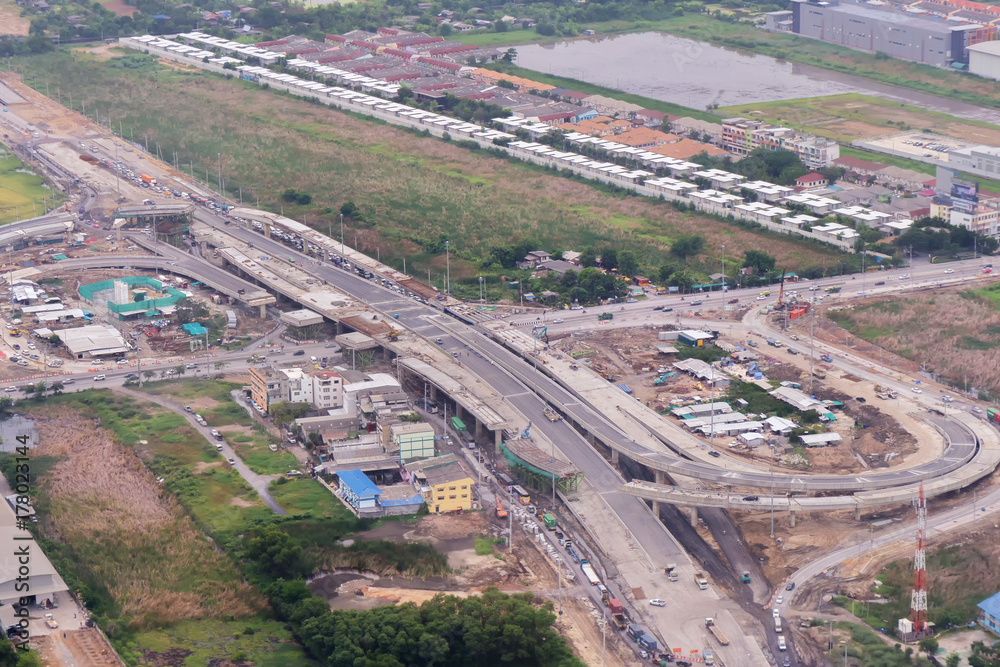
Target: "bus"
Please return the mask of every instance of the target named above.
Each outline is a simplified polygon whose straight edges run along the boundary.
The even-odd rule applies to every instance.
[[[527,491],[520,486],[516,485],[512,487],[513,494],[518,497],[522,505],[528,506],[531,501],[530,496]]]
[[[504,490],[510,492],[514,484],[513,480],[506,474],[501,472],[496,474],[496,480],[500,483]]]

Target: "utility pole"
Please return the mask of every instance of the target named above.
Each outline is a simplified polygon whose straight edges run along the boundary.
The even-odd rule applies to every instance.
[[[450,296],[450,241],[446,240],[445,242],[446,252],[446,270],[445,293],[446,297]]]
[[[344,248],[345,248],[344,243],[344,217],[343,213],[339,214],[341,227],[341,247],[342,245],[341,252],[342,258],[346,259]]]
[[[810,353],[809,376],[809,391],[810,395],[813,395],[813,383],[814,377],[813,373],[814,355],[814,328],[815,304],[812,305],[814,306],[810,308]]]
[[[222,188],[221,165],[221,152],[217,153],[218,159],[218,174],[219,194],[222,198]]]

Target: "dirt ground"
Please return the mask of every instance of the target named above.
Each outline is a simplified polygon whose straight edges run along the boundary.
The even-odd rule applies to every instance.
[[[921,437],[935,438],[935,432],[909,415],[908,404],[878,401],[870,387],[859,388],[830,374],[824,382],[816,381],[813,392],[823,392],[822,397],[844,402],[845,406],[838,414],[838,421],[829,424],[830,430],[841,435],[843,440],[839,445],[808,450],[809,471],[814,473],[855,471],[915,463],[912,457],[917,451],[917,440],[911,431]],[[582,336],[562,339],[557,345],[603,376],[629,385],[635,397],[653,409],[661,410],[696,396],[706,397],[706,391],[695,379],[683,374],[668,379],[663,386],[652,384],[660,374],[659,369],[669,370],[674,359],[657,351],[659,326],[598,330]],[[759,363],[769,378],[805,383],[808,368],[801,367],[803,356],[788,356],[785,350],[757,349],[764,359]],[[733,455],[761,462],[770,462],[770,451],[730,449]],[[862,406],[852,399],[863,393],[869,402]],[[865,429],[855,429],[856,424],[864,425]],[[736,440],[725,436],[724,442]]]
[[[11,0],[0,0],[0,26],[3,26],[3,30],[4,34],[20,35],[24,36],[28,35],[30,24],[30,19],[21,16],[22,9]]]
[[[63,633],[54,633],[32,643],[36,645],[43,665],[47,667],[117,667],[121,664],[112,650],[97,629],[93,628],[71,629]]]

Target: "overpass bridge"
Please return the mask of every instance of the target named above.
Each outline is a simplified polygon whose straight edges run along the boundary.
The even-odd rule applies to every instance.
[[[728,490],[696,490],[638,480],[634,480],[620,487],[623,493],[651,501],[656,512],[660,502],[691,508],[710,507],[749,511],[788,511],[794,527],[796,512],[852,510],[858,520],[861,514],[885,506],[912,502],[918,498],[922,485],[925,497],[933,497],[964,488],[991,474],[1000,463],[1000,433],[991,426],[969,415],[957,415],[955,418],[970,439],[977,443],[977,451],[971,462],[953,473],[939,478],[892,487],[861,492],[849,495],[815,496],[800,496],[788,494],[752,495],[735,494]]]

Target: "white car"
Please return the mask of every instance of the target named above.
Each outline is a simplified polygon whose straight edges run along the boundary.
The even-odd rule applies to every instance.
[[[775,603],[776,605],[780,605],[782,604],[784,600],[783,595],[780,595],[776,598]]]
[[[650,605],[660,607],[665,607],[666,605],[666,601],[661,599],[655,598],[650,600]]]
[[[106,375],[102,374],[100,374],[94,377],[94,381],[102,381],[106,380]]]
[[[920,394],[922,393],[922,389],[921,389],[918,387],[913,387],[911,390],[913,393]]]
[[[778,608],[774,608],[772,611],[773,617],[777,618],[778,617],[780,616],[780,611]]]
[[[6,388],[7,393],[8,392],[15,392],[17,391],[17,387],[13,386],[10,386]]]
[[[903,274],[898,277],[898,280],[902,280],[907,279],[910,277],[909,274]]]
[[[560,324],[564,322],[565,321],[561,318],[558,318],[552,321],[555,324]]]
[[[946,274],[952,274],[954,273],[954,269],[945,269],[944,272]]]

